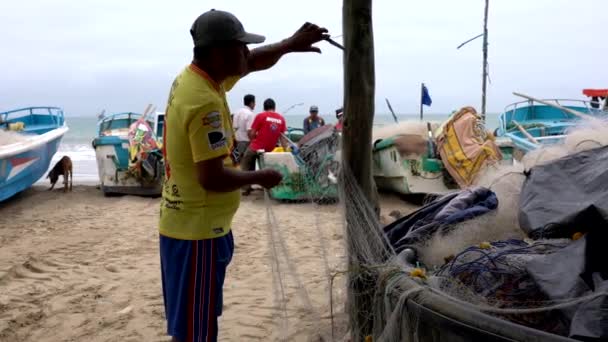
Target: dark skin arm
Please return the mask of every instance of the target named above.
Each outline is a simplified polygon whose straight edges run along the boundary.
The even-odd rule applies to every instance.
[[[311,45],[329,37],[327,29],[318,26],[307,22],[297,31],[290,37],[274,44],[271,44],[256,48],[251,51],[248,58],[248,68],[247,73],[265,70],[275,65],[282,56],[288,53],[297,52],[312,52],[321,53],[321,50],[317,47]]]
[[[250,130],[248,130],[248,136],[250,140],[252,140],[256,137],[257,133],[257,131],[252,129]]]
[[[207,190],[219,192],[230,192],[251,184],[258,184],[266,188],[270,188],[277,185],[282,180],[282,176],[279,172],[269,169],[254,171],[243,171],[224,167],[223,162],[224,157],[196,163],[198,171],[198,180],[200,185]],[[283,55],[293,52],[322,52],[319,48],[311,45],[329,37],[326,29],[310,23],[306,23],[290,37],[278,43],[264,46],[252,50],[248,57],[248,68],[243,76],[251,72],[265,70],[275,65]],[[252,130],[249,138],[255,137],[256,132]]]
[[[217,192],[230,192],[251,184],[257,184],[266,188],[270,188],[278,184],[282,178],[281,174],[274,170],[268,169],[256,171],[243,171],[231,168],[225,168],[223,164],[225,156],[220,157],[196,163],[198,171],[198,180],[200,185],[207,190]]]

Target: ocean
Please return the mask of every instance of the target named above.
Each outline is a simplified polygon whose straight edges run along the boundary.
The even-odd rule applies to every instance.
[[[54,156],[51,164],[51,168],[62,156],[67,155],[72,159],[74,172],[74,184],[97,184],[99,180],[98,175],[95,153],[92,147],[92,142],[97,133],[97,117],[66,117],[66,122],[69,128],[68,132],[62,141],[58,151]],[[288,126],[293,127],[302,127],[302,122],[307,115],[289,114],[285,116]],[[389,114],[380,114],[375,116],[374,123],[375,126],[381,126],[394,123],[393,117]],[[488,114],[487,119],[487,129],[494,130],[498,124],[498,114]],[[441,121],[447,118],[449,114],[426,114],[424,119],[432,121]],[[404,114],[398,116],[398,121],[415,120],[419,120],[418,114]],[[336,119],[333,117],[324,117],[327,123],[335,123]],[[48,183],[48,179],[42,178],[37,183]]]

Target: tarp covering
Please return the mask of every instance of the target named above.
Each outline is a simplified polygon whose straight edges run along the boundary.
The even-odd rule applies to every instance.
[[[465,221],[484,214],[498,208],[498,200],[494,192],[486,188],[481,187],[477,187],[448,194],[428,204],[416,211],[392,223],[384,228],[384,232],[394,249],[398,252],[413,244],[431,237],[437,230],[442,229],[442,233],[448,231],[451,225],[456,223]]]
[[[592,230],[608,222],[608,145],[570,155],[546,164],[534,167],[527,172],[527,177],[523,185],[520,197],[519,222],[522,229],[532,238],[570,238],[575,232]]]
[[[577,305],[563,307],[561,311],[571,322],[568,336],[583,340],[608,339],[608,298],[605,294],[608,290],[608,267],[605,261],[608,256],[608,252],[605,247],[607,242],[608,230],[603,228],[593,231],[555,253],[538,256],[527,263],[526,269],[539,287],[551,300],[562,301],[591,295],[595,293],[599,297],[591,298]]]
[[[472,185],[478,175],[480,170],[486,165],[498,162],[502,159],[502,155],[491,134],[487,132],[480,117],[472,107],[464,107],[450,118],[444,125],[437,139],[437,146],[443,162],[447,170],[461,188],[466,188]]]

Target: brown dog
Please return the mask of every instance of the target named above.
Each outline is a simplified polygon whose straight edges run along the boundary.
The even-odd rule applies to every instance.
[[[49,178],[51,183],[51,187],[49,191],[53,189],[60,175],[63,175],[64,183],[64,192],[68,192],[68,176],[70,181],[69,184],[69,190],[72,191],[72,184],[73,176],[72,163],[71,159],[67,156],[63,156],[55,165],[49,173],[47,178]]]

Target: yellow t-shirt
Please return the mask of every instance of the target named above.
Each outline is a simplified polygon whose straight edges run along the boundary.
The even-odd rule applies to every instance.
[[[220,85],[216,84],[204,71],[192,64],[185,69],[174,81],[170,93],[166,111],[163,135],[163,150],[166,169],[161,203],[159,228],[160,234],[173,238],[187,240],[197,240],[221,237],[230,231],[232,219],[240,203],[240,190],[221,193],[206,190],[199,184],[195,162],[226,156],[224,163],[225,167],[235,167],[233,152],[234,144],[234,135],[225,94],[238,81],[237,77],[229,79]]]

